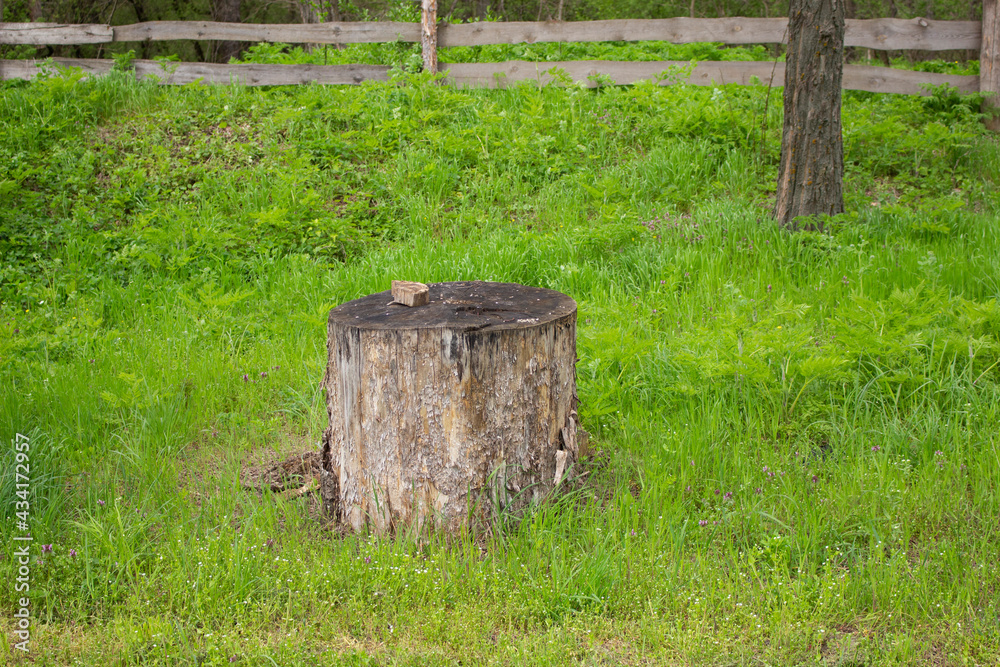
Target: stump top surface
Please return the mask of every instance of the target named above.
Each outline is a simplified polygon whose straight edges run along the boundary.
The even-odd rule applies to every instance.
[[[412,308],[394,302],[390,289],[345,303],[331,310],[329,317],[330,325],[379,330],[448,328],[466,331],[486,329],[494,330],[528,328],[549,322],[574,313],[577,305],[571,297],[556,291],[516,284],[476,281],[429,283],[429,304]]]

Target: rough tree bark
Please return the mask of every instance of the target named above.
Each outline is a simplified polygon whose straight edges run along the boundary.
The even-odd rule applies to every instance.
[[[330,312],[328,331],[328,366],[324,380],[330,424],[323,436],[321,490],[325,512],[355,531],[369,525],[379,532],[434,525],[453,530],[472,520],[493,520],[500,511],[516,511],[546,495],[566,474],[577,458],[575,368],[576,303],[565,295],[550,290],[499,283],[457,282],[430,284],[429,304],[411,308],[394,302],[389,291],[348,302]]]
[[[790,6],[784,94],[784,120],[776,204],[774,215],[781,225],[795,228],[799,216],[835,215],[844,211],[842,185],[844,168],[841,117],[841,94],[845,25],[843,0],[791,0]],[[812,222],[807,227],[814,228],[820,223]]]
[[[421,36],[423,68],[425,72],[437,73],[438,67],[437,44],[437,0],[422,0],[421,7]]]
[[[984,0],[983,9],[983,29],[980,59],[980,91],[992,94],[984,99],[983,106],[984,112],[1000,113],[1000,0]],[[993,131],[1000,131],[1000,114],[986,120],[986,126]]]

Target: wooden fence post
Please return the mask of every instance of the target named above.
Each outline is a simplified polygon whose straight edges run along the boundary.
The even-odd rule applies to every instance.
[[[437,0],[422,0],[421,23],[421,39],[424,71],[428,71],[437,74]]]
[[[984,0],[983,9],[982,38],[980,56],[980,93],[991,93],[983,102],[983,110],[1000,114],[1000,0]],[[993,131],[1000,131],[1000,116],[996,116],[986,121],[986,126]]]

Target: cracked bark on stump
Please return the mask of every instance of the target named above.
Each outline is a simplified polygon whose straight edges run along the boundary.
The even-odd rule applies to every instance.
[[[454,530],[473,519],[491,521],[500,511],[517,511],[548,494],[577,459],[575,367],[576,304],[569,296],[550,290],[501,283],[454,282],[430,284],[429,305],[411,308],[395,304],[389,291],[354,300],[330,311],[328,330],[328,365],[324,380],[330,424],[323,437],[321,488],[326,513],[357,531],[368,525],[379,532],[432,524]]]

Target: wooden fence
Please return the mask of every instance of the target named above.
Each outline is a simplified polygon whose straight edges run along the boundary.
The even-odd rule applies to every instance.
[[[215,40],[325,44],[396,42],[422,42],[425,68],[437,71],[437,47],[550,42],[636,41],[659,40],[675,43],[718,42],[728,44],[787,43],[787,18],[735,18],[703,19],[618,20],[575,22],[488,22],[464,24],[437,24],[435,0],[423,0],[423,22],[348,22],[286,25],[163,21],[121,26],[38,23],[0,23],[0,44],[67,45],[176,40]],[[887,19],[847,20],[845,46],[885,50],[980,50],[984,72],[1000,72],[1000,54],[996,54],[997,0],[985,0],[983,22]],[[308,83],[349,84],[388,79],[388,67],[369,65],[288,65],[177,63],[134,60],[138,77],[155,77],[167,84],[239,82],[248,85],[283,85]],[[559,67],[575,80],[594,86],[598,78],[621,85],[654,78],[663,71],[688,63],[595,61],[539,62],[512,61],[496,63],[443,64],[441,70],[453,85],[498,87],[508,82],[550,80],[552,67]],[[888,93],[927,94],[926,86],[948,84],[966,92],[997,92],[996,76],[956,76],[877,67],[845,65],[843,87],[849,89]],[[684,81],[696,85],[770,83],[782,86],[784,74],[783,62],[700,62]],[[33,78],[48,62],[35,60],[0,60],[0,79]],[[109,59],[51,59],[57,65],[79,67],[92,76],[109,72],[113,64]]]

